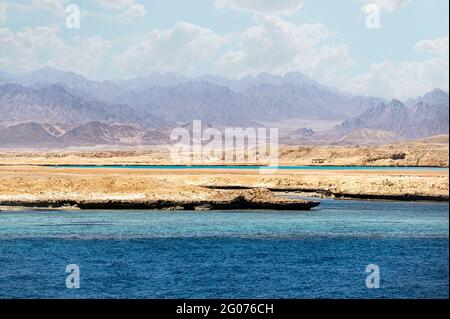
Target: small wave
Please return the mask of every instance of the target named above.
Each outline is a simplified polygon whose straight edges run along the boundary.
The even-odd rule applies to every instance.
[[[96,222],[75,222],[71,223],[67,223],[49,224],[38,224],[34,226],[43,227],[62,227],[81,226],[110,226],[114,225],[112,223]]]

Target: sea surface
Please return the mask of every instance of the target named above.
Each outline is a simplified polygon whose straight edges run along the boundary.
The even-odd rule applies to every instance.
[[[264,169],[269,170],[275,169],[284,170],[348,170],[355,171],[353,170],[362,171],[423,171],[446,172],[450,171],[448,167],[435,167],[399,166],[322,166],[269,166],[247,165],[46,165],[47,167],[62,168],[87,168],[91,169],[96,168],[137,169],[170,169],[181,170],[185,169],[189,170],[196,169],[205,169],[209,170],[214,169],[249,170],[255,170],[259,169],[264,170]]]
[[[449,216],[447,203],[356,201],[322,200],[322,205],[310,211],[292,212],[270,211],[163,212],[153,211],[22,211],[0,212],[0,298],[448,298]],[[80,289],[66,288],[67,264],[77,264],[80,270]],[[380,288],[366,288],[366,267],[370,264],[378,265],[380,272]]]

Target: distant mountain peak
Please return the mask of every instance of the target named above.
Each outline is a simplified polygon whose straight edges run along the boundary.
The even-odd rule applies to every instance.
[[[431,91],[423,95],[423,96],[407,100],[406,102],[408,106],[412,107],[416,105],[416,104],[420,102],[424,102],[428,104],[429,105],[448,105],[449,103],[449,94],[445,91],[439,88],[436,88]]]
[[[51,66],[45,66],[32,72],[31,73],[31,74],[45,76],[74,76],[80,78],[84,78],[84,77],[71,71],[67,71],[61,70]]]
[[[423,97],[424,98],[431,98],[429,97],[436,98],[444,98],[448,99],[449,95],[448,93],[443,90],[439,88],[435,88],[430,92],[426,93]]]
[[[392,99],[390,103],[391,106],[396,107],[405,107],[405,104],[401,101],[397,99]]]
[[[88,80],[82,76],[70,71],[63,71],[50,66],[46,66],[39,69],[29,73],[20,74],[15,77],[14,81],[23,85],[28,85],[37,84],[41,85],[45,84],[68,83],[79,83],[88,82]]]
[[[361,115],[346,121],[337,127],[337,130],[345,133],[357,129],[368,129],[383,130],[391,132],[407,138],[423,137],[448,133],[448,94],[440,90],[436,90],[417,100],[407,103],[412,107],[408,107],[401,101],[394,99],[387,105],[381,104],[369,109]]]
[[[429,93],[434,94],[443,94],[448,96],[448,93],[443,90],[439,88],[435,88],[432,92]]]
[[[44,73],[51,72],[60,73],[65,71],[63,71],[58,69],[51,66],[44,66],[32,72],[33,73],[39,73],[46,72]]]

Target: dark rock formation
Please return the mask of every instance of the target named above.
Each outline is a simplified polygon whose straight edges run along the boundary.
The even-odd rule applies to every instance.
[[[247,210],[255,209],[272,210],[308,210],[319,205],[319,201],[309,201],[292,199],[288,199],[277,197],[270,191],[266,189],[254,189],[241,192],[235,196],[222,200],[164,200],[154,199],[132,200],[110,200],[84,199],[80,200],[62,199],[36,200],[6,200],[0,201],[0,206],[12,206],[46,208],[63,208],[65,207],[85,209],[118,209],[122,210],[135,209],[164,210]]]

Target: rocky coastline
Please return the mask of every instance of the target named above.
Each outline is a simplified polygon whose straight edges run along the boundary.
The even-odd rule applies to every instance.
[[[225,199],[218,200],[210,199],[205,200],[157,199],[64,199],[28,199],[0,200],[0,207],[48,208],[53,209],[84,209],[89,210],[100,209],[130,210],[137,209],[178,211],[179,210],[193,210],[197,211],[220,210],[308,210],[319,205],[319,201],[306,200],[282,198],[277,196],[272,192],[266,189],[253,189]]]
[[[410,194],[406,193],[402,194],[381,194],[359,193],[348,193],[330,190],[305,188],[275,187],[268,187],[267,190],[277,193],[285,193],[300,194],[305,196],[336,199],[349,200],[353,199],[366,200],[381,200],[404,201],[428,201],[449,202],[449,194],[443,195],[426,195]],[[226,186],[206,186],[210,189],[223,190],[250,190],[254,188],[245,186],[233,186],[228,185]]]

